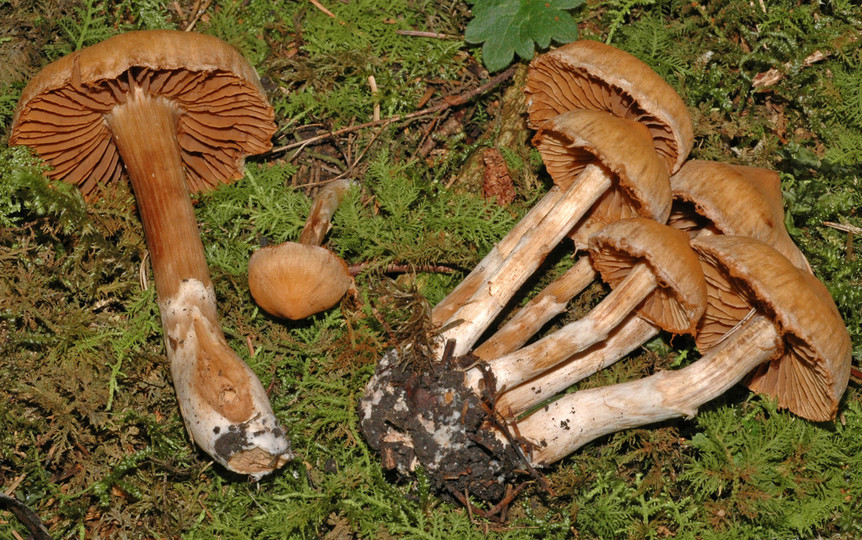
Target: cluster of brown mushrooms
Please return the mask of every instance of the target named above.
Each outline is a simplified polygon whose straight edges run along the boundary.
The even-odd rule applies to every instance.
[[[690,116],[677,93],[643,62],[618,49],[593,41],[577,41],[552,51],[532,61],[525,90],[534,142],[555,185],[431,313],[440,335],[427,351],[416,351],[414,343],[387,353],[368,385],[360,407],[362,429],[369,444],[380,452],[384,466],[408,475],[420,465],[438,489],[466,503],[470,496],[494,502],[510,500],[517,477],[553,463],[603,434],[672,418],[694,416],[699,407],[739,382],[778,401],[779,406],[813,422],[833,419],[850,374],[850,336],[833,301],[783,227],[783,206],[778,175],[770,170],[687,159],[694,138]],[[568,393],[568,387],[617,361],[661,332],[692,335],[701,357],[683,369],[660,371],[643,379]],[[490,329],[528,278],[537,271],[549,253],[568,236],[580,256],[571,268],[490,333]],[[612,290],[590,313],[539,339],[530,340],[574,298],[599,276]]]

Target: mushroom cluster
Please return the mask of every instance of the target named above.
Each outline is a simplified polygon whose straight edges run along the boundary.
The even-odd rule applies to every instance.
[[[739,382],[778,400],[779,406],[813,422],[833,420],[850,375],[850,336],[832,299],[786,231],[778,174],[764,169],[687,159],[693,140],[692,121],[680,96],[648,66],[628,53],[598,42],[577,40],[533,60],[525,89],[533,140],[555,185],[434,310],[431,317],[440,330],[429,360],[407,345],[386,353],[368,384],[360,407],[361,426],[368,443],[380,452],[384,467],[408,474],[420,465],[438,489],[467,504],[469,496],[499,503],[487,513],[499,512],[511,498],[517,477],[554,463],[590,441],[616,431],[676,417],[693,417],[699,407]],[[566,393],[573,384],[615,362],[660,332],[692,335],[702,356],[682,369],[659,371],[643,379]],[[493,332],[488,331],[526,281],[539,269],[549,252],[568,236],[580,256],[571,269],[551,283]],[[586,315],[541,338],[533,337],[599,276],[612,291]]]
[[[219,326],[214,288],[211,281],[190,195],[243,177],[244,157],[268,151],[275,128],[274,114],[252,66],[233,47],[212,36],[181,31],[157,30],[125,33],[73,53],[46,66],[26,87],[15,112],[10,144],[31,146],[52,168],[48,175],[78,185],[87,197],[95,196],[104,184],[117,181],[125,169],[132,186],[145,235],[163,327],[166,350],[182,416],[191,438],[209,455],[232,471],[258,478],[284,465],[292,456],[290,444],[255,373],[230,348]]]

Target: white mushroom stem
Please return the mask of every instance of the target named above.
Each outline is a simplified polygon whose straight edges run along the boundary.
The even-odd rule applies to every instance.
[[[131,181],[146,237],[163,324],[167,353],[183,418],[191,437],[202,449],[231,470],[259,477],[280,466],[291,457],[289,443],[272,410],[260,381],[228,345],[218,324],[215,298],[193,209],[186,184],[176,133],[177,109],[167,99],[150,97],[137,88],[125,103],[117,107],[105,117]]]
[[[606,340],[572,356],[562,363],[538,377],[527,381],[501,394],[496,400],[496,409],[507,418],[514,418],[578,382],[617,362],[632,351],[657,335],[660,330],[657,326],[633,313],[612,332]]]
[[[451,319],[452,316],[498,270],[500,265],[518,246],[521,238],[536,227],[559,202],[566,192],[558,186],[554,186],[520,219],[504,238],[499,241],[461,282],[442,300],[433,307],[432,316],[434,323],[441,324]]]
[[[455,339],[454,356],[460,356],[467,353],[527,279],[536,271],[550,252],[567,234],[606,190],[612,186],[611,174],[604,168],[595,164],[587,166],[567,190],[555,186],[543,199],[510,233],[493,248],[472,273],[435,308],[432,318],[444,328],[441,343]]]
[[[534,297],[489,338],[472,352],[481,359],[493,359],[513,351],[521,347],[547,323],[556,316],[565,311],[566,307],[571,300],[580,293],[596,279],[597,273],[592,267],[589,257],[581,256],[576,263]]]
[[[606,339],[612,330],[616,327],[651,293],[655,290],[658,284],[655,274],[646,263],[639,262],[627,275],[605,298],[584,317],[568,324],[557,331],[523,348],[487,362],[487,366],[495,378],[498,391],[514,387],[551,369],[574,354]],[[483,380],[482,370],[477,367],[467,371],[468,386],[478,391]]]
[[[696,362],[680,370],[660,372],[639,380],[570,393],[544,407],[517,423],[517,431],[521,437],[535,444],[531,457],[534,465],[541,466],[553,463],[598,437],[621,430],[678,417],[693,417],[700,406],[725,392],[760,364],[770,360],[781,350],[783,341],[772,321],[759,313],[729,332],[724,341]]]

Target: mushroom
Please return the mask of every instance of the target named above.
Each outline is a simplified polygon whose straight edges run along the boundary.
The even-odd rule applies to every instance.
[[[564,113],[549,121],[535,137],[535,143],[542,155],[548,172],[565,195],[550,213],[532,228],[525,230],[519,224],[522,234],[517,245],[488,280],[487,285],[479,289],[444,321],[438,320],[442,313],[435,308],[432,317],[449,329],[442,331],[442,339],[456,339],[454,355],[459,356],[467,353],[486,328],[512,297],[526,278],[536,270],[549,251],[589,213],[588,224],[578,225],[591,230],[605,221],[641,215],[664,221],[669,213],[671,198],[666,168],[654,149],[646,129],[636,123],[599,111],[582,110]],[[505,238],[492,252],[507,243]]]
[[[779,174],[767,169],[700,160],[689,160],[670,179],[674,200],[668,224],[686,231],[692,236],[703,231],[756,238],[772,246],[788,258],[795,266],[810,272],[811,268],[805,257],[789,236],[784,226],[784,209]]]
[[[522,349],[486,362],[482,369],[474,368],[467,372],[468,386],[478,388],[491,372],[498,392],[513,387],[556,366],[576,353],[605,340],[619,324],[637,309],[641,316],[664,330],[674,333],[693,333],[706,305],[706,286],[697,255],[690,249],[688,236],[681,231],[645,218],[632,218],[612,222],[590,238],[590,256],[594,267],[613,288],[611,293],[586,315]]]
[[[229,347],[217,321],[216,300],[189,194],[243,177],[244,156],[269,150],[275,128],[272,109],[251,66],[234,48],[212,36],[176,31],[131,31],[78,51],[46,66],[25,88],[15,114],[10,144],[28,145],[54,167],[49,176],[78,185],[86,196],[95,196],[101,184],[116,181],[125,167],[134,191],[152,266],[167,351],[182,416],[192,440],[227,469],[257,478],[283,465],[292,456],[289,443],[257,376]]]
[[[260,307],[273,315],[294,320],[301,319],[332,307],[354,286],[353,278],[345,262],[333,252],[320,246],[331,225],[331,218],[352,184],[349,179],[340,179],[329,183],[320,190],[314,200],[310,214],[297,242],[287,242],[274,246],[266,246],[256,251],[250,258],[248,270],[248,281],[250,292]]]
[[[601,111],[630,120],[629,126],[639,123],[646,127],[654,147],[664,159],[668,174],[677,170],[687,156],[693,141],[691,120],[685,105],[677,93],[648,66],[631,55],[608,45],[590,41],[576,41],[539,57],[531,63],[525,90],[530,111],[530,122],[540,128],[549,120],[564,112],[579,110]],[[570,192],[586,187],[590,182],[561,181],[554,177],[556,184],[450,294],[435,306],[432,313],[433,322],[445,328],[457,321],[464,321],[457,330],[456,355],[467,353],[482,332],[499,313],[514,293],[538,267],[547,255],[575,224],[571,218],[574,209],[582,215],[589,210],[571,199],[582,194]],[[515,340],[527,338],[555,313],[555,309],[580,291],[573,287],[554,295],[561,300],[555,303],[533,304],[523,317],[532,321],[515,333]],[[602,178],[600,167],[586,166],[581,176]],[[500,336],[501,343],[510,349],[523,343],[508,346],[511,337]],[[575,273],[584,271],[583,264]]]
[[[583,109],[605,111],[620,117],[632,120],[647,127],[651,133],[656,150],[665,160],[669,173],[677,171],[685,161],[693,143],[693,127],[686,106],[673,89],[646,64],[629,53],[598,41],[580,40],[565,45],[537,57],[531,62],[525,89],[530,123],[539,128],[559,114],[569,111]]]
[[[620,430],[676,417],[693,417],[700,406],[720,395],[752,371],[757,370],[755,389],[778,398],[779,405],[809,420],[824,421],[835,418],[839,400],[848,383],[851,358],[851,341],[837,308],[825,287],[809,273],[796,267],[775,249],[758,240],[745,237],[717,235],[692,239],[692,247],[699,253],[707,279],[723,285],[710,289],[705,319],[722,312],[722,325],[729,328],[700,359],[682,369],[659,372],[643,379],[570,393],[517,422],[517,431],[531,446],[531,461],[536,467],[553,463],[595,438]]]

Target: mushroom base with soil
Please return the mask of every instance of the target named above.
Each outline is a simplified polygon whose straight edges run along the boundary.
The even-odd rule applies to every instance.
[[[187,430],[192,438],[204,451],[230,470],[258,479],[287,463],[293,456],[286,434],[274,414],[265,390],[256,375],[231,349],[217,325],[214,289],[192,278],[181,283],[177,295],[159,302],[165,334],[166,347],[180,409]]]
[[[400,475],[409,476],[421,465],[435,490],[465,502],[465,495],[488,501],[501,501],[516,477],[523,474],[528,465],[515,446],[504,442],[493,427],[492,405],[466,386],[465,372],[451,359],[429,362],[410,362],[408,350],[392,350],[380,360],[376,373],[366,387],[366,392],[360,403],[360,423],[363,434],[369,445],[380,453],[384,468],[397,471]],[[419,364],[428,364],[428,369],[419,368]]]

